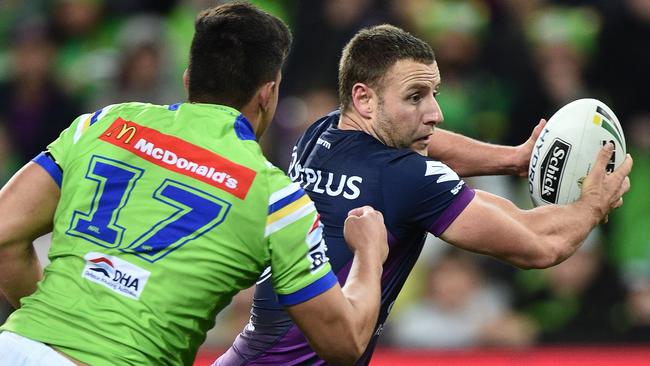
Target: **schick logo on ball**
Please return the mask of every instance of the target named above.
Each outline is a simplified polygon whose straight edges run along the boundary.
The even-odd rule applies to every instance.
[[[571,145],[560,139],[555,139],[549,149],[541,165],[540,189],[542,201],[543,200],[548,203],[557,203],[558,191],[562,175],[571,147]]]

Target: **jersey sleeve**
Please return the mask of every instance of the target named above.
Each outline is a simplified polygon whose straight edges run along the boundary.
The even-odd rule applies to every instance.
[[[285,306],[294,305],[308,300],[326,291],[336,284],[337,278],[333,273],[326,253],[327,249],[322,234],[323,228],[313,203],[305,192],[297,183],[293,183],[278,170],[282,175],[284,186],[272,192],[269,201],[267,221],[265,232],[269,244],[271,255],[271,275],[274,287],[280,303]]]
[[[383,173],[383,186],[385,199],[392,202],[391,207],[395,207],[398,215],[409,218],[411,224],[436,236],[440,236],[467,206],[475,196],[475,192],[451,169],[443,163],[412,153],[395,160],[388,164]]]
[[[107,106],[93,113],[84,114],[76,118],[68,128],[62,131],[58,138],[48,145],[45,151],[36,156],[32,161],[44,168],[50,175],[60,188],[67,162],[70,158],[70,151],[72,147],[86,131],[91,126],[108,113],[112,106]]]

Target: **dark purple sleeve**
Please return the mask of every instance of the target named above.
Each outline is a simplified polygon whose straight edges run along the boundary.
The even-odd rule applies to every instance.
[[[448,227],[469,204],[475,196],[475,191],[471,188],[464,185],[457,196],[452,202],[433,223],[428,230],[432,234],[439,237]]]
[[[387,202],[386,206],[395,211],[388,214],[397,216],[399,222],[405,222],[437,236],[441,235],[474,198],[475,192],[452,170],[444,164],[414,153],[402,156],[390,162],[382,172],[384,197]]]

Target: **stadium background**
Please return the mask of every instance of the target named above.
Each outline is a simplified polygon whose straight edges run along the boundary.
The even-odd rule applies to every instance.
[[[626,133],[628,148],[636,160],[624,206],[611,215],[609,224],[593,234],[577,255],[553,269],[524,272],[485,257],[456,252],[444,243],[431,239],[384,329],[383,343],[373,364],[432,364],[434,360],[465,364],[556,364],[647,364],[650,357],[650,193],[650,57],[650,0],[526,0],[443,1],[439,0],[259,0],[253,2],[286,20],[294,34],[294,45],[284,75],[276,121],[261,142],[270,160],[285,169],[293,142],[311,121],[336,108],[336,77],[341,48],[360,27],[389,22],[401,26],[429,42],[436,53],[443,80],[439,101],[445,114],[445,128],[490,142],[518,144],[524,141],[540,118],[549,116],[562,105],[581,96],[602,99],[616,112]],[[185,99],[181,81],[197,12],[217,2],[201,0],[0,0],[0,183],[4,184],[13,173],[54,139],[76,116],[116,102],[135,101],[169,104]],[[225,348],[247,321],[251,292],[245,291],[220,315],[196,363],[205,365]],[[472,185],[510,198],[523,207],[530,207],[525,180],[505,177],[470,179]],[[49,242],[47,236],[38,241],[39,252],[44,261]],[[12,310],[0,301],[0,321]]]

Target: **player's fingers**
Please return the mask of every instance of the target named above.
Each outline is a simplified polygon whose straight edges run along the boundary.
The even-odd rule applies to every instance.
[[[546,124],[546,120],[544,119],[540,119],[540,120],[533,130],[531,137],[532,140],[537,140],[543,129]]]
[[[626,156],[624,160],[621,164],[615,171],[615,173],[624,176],[628,176],[631,171],[633,164],[633,160],[630,154],[626,154]]]
[[[599,151],[593,170],[592,168],[592,173],[599,175],[604,175],[606,171],[606,167],[611,158],[614,151],[614,146],[611,142],[607,142]]]
[[[626,176],[623,180],[616,194],[617,197],[621,197],[630,189],[631,185],[629,177]]]
[[[348,212],[348,216],[353,216],[360,217],[364,215],[372,212],[375,211],[371,206],[365,206],[355,208],[351,210]]]
[[[623,197],[620,197],[615,203],[613,207],[616,208],[618,208],[622,206],[623,204]]]

